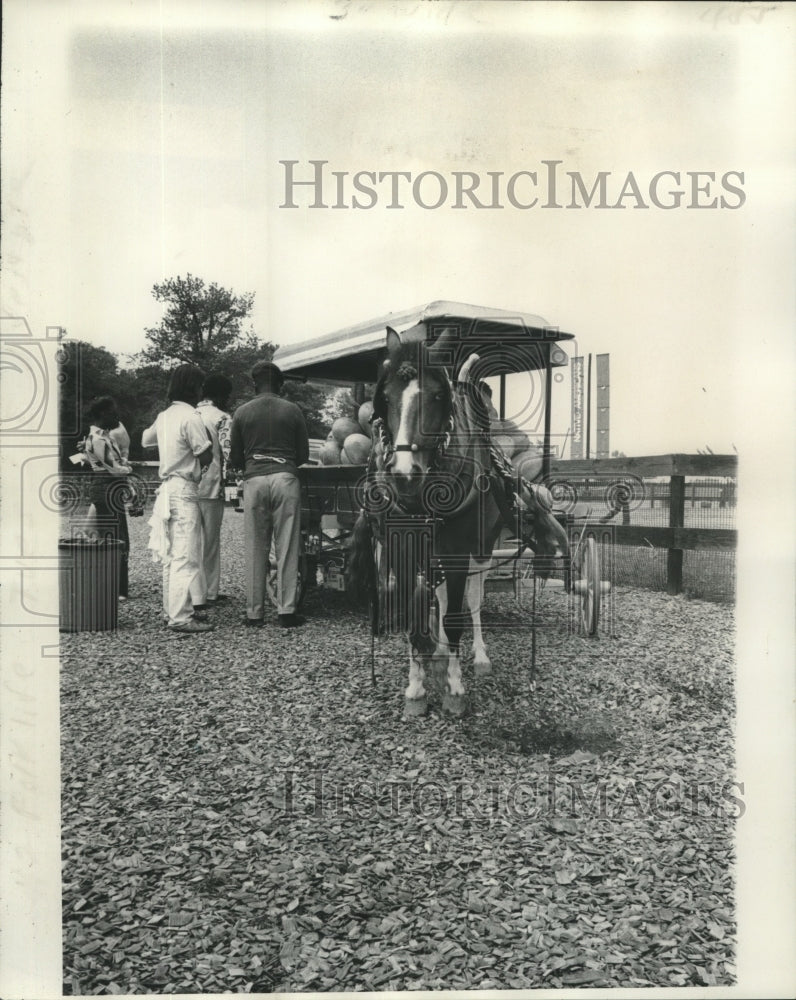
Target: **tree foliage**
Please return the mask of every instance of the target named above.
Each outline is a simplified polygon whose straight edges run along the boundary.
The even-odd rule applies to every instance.
[[[325,438],[331,429],[331,422],[326,412],[327,401],[329,396],[329,390],[317,385],[308,383],[304,384],[293,381],[286,381],[283,390],[283,396],[297,404],[305,416],[309,436],[316,438]]]
[[[103,395],[117,396],[119,385],[118,363],[116,356],[105,349],[86,342],[68,340],[63,342],[60,349],[59,380],[59,432],[64,456],[74,453],[78,441],[88,429],[85,413],[87,406],[95,399]]]
[[[191,363],[203,368],[239,343],[243,334],[242,324],[249,317],[254,301],[254,292],[238,295],[214,282],[206,285],[204,280],[189,274],[185,277],[170,278],[153,286],[152,293],[157,301],[165,305],[165,313],[158,327],[147,328],[145,332],[149,344],[143,353],[144,360],[157,364],[167,362]]]
[[[65,340],[62,345],[63,360],[60,365],[59,428],[63,461],[76,450],[78,441],[88,432],[89,423],[86,412],[91,402],[101,396],[109,395],[117,401],[120,417],[131,437],[131,458],[138,459],[152,456],[143,454],[140,445],[142,430],[149,426],[157,413],[165,404],[169,373],[161,365],[145,364],[125,369],[119,367],[119,359],[110,351],[83,341]]]
[[[233,384],[229,405],[231,411],[255,395],[249,372],[257,361],[271,359],[278,345],[258,337],[252,328],[243,329],[253,305],[254,293],[239,294],[188,274],[156,284],[151,294],[167,307],[160,325],[146,330],[147,347],[143,351],[120,359],[110,351],[82,341],[65,341],[59,409],[63,458],[75,452],[78,441],[89,429],[85,414],[88,404],[100,395],[110,395],[117,400],[120,417],[131,437],[130,457],[135,460],[151,459],[154,453],[141,451],[141,433],[168,404],[166,396],[171,369],[182,363],[196,364],[207,374],[227,374]],[[328,403],[335,393],[323,387],[287,380],[283,394],[302,408],[311,437],[325,437],[335,416]]]
[[[249,373],[256,361],[272,359],[277,346],[268,340],[260,340],[252,329],[243,329],[253,307],[254,293],[237,294],[214,283],[208,285],[200,278],[189,274],[185,277],[171,278],[154,286],[152,295],[167,307],[159,326],[145,330],[148,346],[136,359],[137,364],[149,367],[177,362],[196,364],[207,373],[224,373],[234,382],[229,406],[232,410],[253,396],[254,390]],[[323,413],[330,392],[320,387],[287,381],[283,395],[298,404],[306,417],[310,436],[325,437],[331,424]]]

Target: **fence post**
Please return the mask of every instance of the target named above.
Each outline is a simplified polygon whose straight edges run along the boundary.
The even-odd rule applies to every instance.
[[[681,475],[671,475],[670,480],[670,497],[669,524],[670,528],[684,528],[685,498],[685,477]],[[675,595],[682,592],[683,549],[669,548],[667,552],[667,593]]]

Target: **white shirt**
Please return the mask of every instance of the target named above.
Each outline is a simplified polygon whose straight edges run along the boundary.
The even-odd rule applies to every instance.
[[[162,481],[176,476],[199,484],[201,477],[201,468],[197,457],[213,445],[200,416],[190,404],[180,401],[176,401],[158,415],[153,425],[142,433],[142,447],[158,447],[160,459],[159,474]]]

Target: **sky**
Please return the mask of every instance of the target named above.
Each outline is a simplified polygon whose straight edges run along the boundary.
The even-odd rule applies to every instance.
[[[577,352],[611,355],[611,447],[632,455],[698,450],[732,453],[744,440],[748,351],[791,350],[784,333],[792,313],[794,245],[782,221],[791,217],[793,60],[789,59],[794,11],[772,10],[761,22],[722,15],[723,5],[447,3],[184,4],[164,2],[10,5],[7,35],[38,62],[33,73],[5,74],[14,104],[5,132],[21,139],[4,171],[4,225],[21,239],[3,283],[4,312],[66,327],[69,335],[121,354],[140,350],[162,311],[150,293],[154,282],[189,273],[256,296],[252,322],[258,335],[279,344],[291,344],[393,311],[444,299],[534,313],[576,336]],[[326,204],[335,203],[332,171],[349,172],[342,203],[351,205],[351,175],[359,171],[435,171],[453,187],[453,171],[472,171],[488,192],[488,173],[544,172],[543,160],[560,160],[559,202],[569,203],[568,171],[579,173],[588,189],[605,170],[611,206],[631,171],[647,204],[650,179],[660,171],[677,171],[686,194],[678,209],[640,208],[631,194],[616,209],[514,208],[502,194],[503,209],[422,207],[410,196],[391,211],[385,185],[371,210],[310,208],[310,190],[297,187],[296,208],[287,208],[284,159],[296,161],[295,179],[310,179],[312,159],[326,160]],[[734,207],[741,198],[720,188],[727,171],[743,173],[744,204],[731,208],[689,209],[689,171],[713,171],[717,179],[701,202],[723,194]],[[569,376],[555,389],[554,430],[561,437],[569,426]],[[514,188],[518,203],[531,200],[527,175]],[[421,187],[420,201],[435,203],[434,178]]]

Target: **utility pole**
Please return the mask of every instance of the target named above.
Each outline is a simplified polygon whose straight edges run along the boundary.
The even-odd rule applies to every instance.
[[[591,419],[591,395],[592,373],[592,355],[590,352],[588,356],[587,375],[586,398],[586,459],[590,459],[590,441]]]

